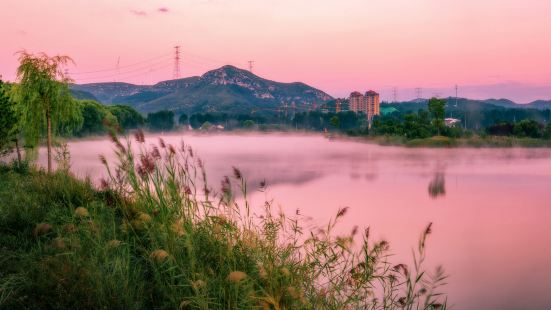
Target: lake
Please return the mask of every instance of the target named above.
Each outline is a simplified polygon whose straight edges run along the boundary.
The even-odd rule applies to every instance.
[[[434,149],[391,147],[344,140],[331,140],[319,135],[267,134],[225,134],[215,135],[167,134],[162,137],[168,143],[179,145],[182,139],[204,160],[211,186],[218,189],[222,176],[232,174],[232,166],[239,167],[251,185],[258,184],[265,179],[268,184],[268,192],[257,192],[251,196],[253,207],[260,211],[265,199],[271,199],[286,212],[293,213],[299,208],[301,214],[313,217],[314,222],[322,224],[335,214],[339,207],[349,206],[350,210],[340,224],[340,230],[348,233],[355,224],[364,227],[370,226],[374,236],[390,241],[393,262],[412,264],[411,251],[416,246],[420,233],[429,222],[433,222],[433,234],[429,237],[427,259],[428,266],[443,265],[450,276],[449,283],[444,289],[449,295],[449,303],[457,309],[551,309],[551,149]],[[74,140],[69,143],[74,173],[82,177],[87,175],[96,181],[103,175],[104,169],[97,156],[102,153],[109,159],[113,159],[113,147],[109,139]],[[159,135],[146,135],[146,143],[157,143]]]

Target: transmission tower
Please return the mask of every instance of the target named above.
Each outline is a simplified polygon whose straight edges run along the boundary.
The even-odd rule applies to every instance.
[[[418,87],[416,88],[415,89],[416,99],[421,99],[422,97],[422,88]]]
[[[397,88],[395,87],[393,87],[393,102],[396,103],[397,101]]]
[[[117,80],[120,74],[120,55],[117,60],[116,67],[116,75],[114,79],[114,82],[117,82]]]
[[[253,60],[249,60],[248,62],[249,66],[249,70],[252,74],[254,62]]]
[[[458,105],[458,86],[456,83],[455,88],[455,107],[459,106]]]
[[[173,78],[176,79],[180,78],[180,46],[175,46],[174,49],[175,49],[174,60],[174,67]]]

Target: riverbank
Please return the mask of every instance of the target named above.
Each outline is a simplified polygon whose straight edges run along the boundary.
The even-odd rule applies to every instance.
[[[456,147],[470,148],[551,148],[551,139],[520,138],[504,136],[482,136],[474,135],[470,137],[454,138],[438,136],[422,139],[409,139],[399,136],[375,136],[353,137],[338,135],[334,135],[333,138],[351,139],[357,141],[372,143],[385,146],[399,146],[419,148],[427,147],[428,148],[458,148]]]
[[[111,176],[101,182],[101,188],[97,189],[88,181],[79,180],[64,172],[49,174],[31,167],[0,166],[0,246],[3,254],[0,264],[0,308],[70,308],[93,309],[100,308],[143,309],[147,308],[300,309],[320,308],[329,309],[379,307],[400,308],[404,305],[433,305],[428,308],[442,308],[441,304],[424,283],[433,279],[417,276],[425,270],[420,266],[408,266],[387,262],[388,244],[384,241],[372,241],[367,230],[361,234],[356,228],[348,235],[334,236],[333,229],[347,209],[340,209],[330,223],[310,231],[302,228],[298,217],[272,213],[270,203],[266,204],[261,217],[252,217],[248,204],[238,203],[232,189],[239,189],[246,196],[244,176],[235,168],[232,177],[225,178],[219,191],[204,185],[202,164],[187,145],[173,146],[162,143],[148,150],[143,137],[138,134],[137,139],[142,152],[135,155],[126,145],[115,139],[115,147],[119,153],[118,161],[105,164],[110,168]],[[382,286],[389,290],[383,295],[376,288]],[[429,226],[422,235],[423,242],[431,230]],[[424,246],[417,255],[418,260],[424,256]]]

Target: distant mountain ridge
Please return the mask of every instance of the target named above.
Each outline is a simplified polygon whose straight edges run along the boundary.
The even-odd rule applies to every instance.
[[[273,112],[284,104],[290,107],[294,105],[298,109],[303,109],[315,103],[322,103],[334,98],[324,92],[300,82],[288,83],[276,82],[262,78],[248,71],[231,66],[224,66],[199,76],[160,82],[154,85],[137,85],[119,82],[106,83],[78,84],[71,85],[71,90],[81,97],[95,97],[101,102],[107,104],[129,104],[141,112],[146,113],[165,109],[180,112],[193,113],[204,112],[247,113],[255,112],[260,113]]]

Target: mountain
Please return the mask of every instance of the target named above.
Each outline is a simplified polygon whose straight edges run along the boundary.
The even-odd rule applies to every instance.
[[[299,82],[289,83],[276,82],[262,78],[248,71],[231,66],[223,66],[223,67],[210,71],[201,76],[160,82],[154,85],[137,85],[126,83],[111,83],[75,84],[70,86],[73,91],[86,92],[91,94],[104,104],[127,104],[132,106],[142,113],[152,112],[165,109],[174,111],[178,113],[218,112],[233,113],[249,113],[253,112],[261,114],[276,113],[279,108],[285,104],[290,106],[294,105],[297,109],[305,109],[314,103],[322,103],[333,98],[324,92]]]
[[[99,101],[92,93],[85,91],[81,90],[71,89],[71,95],[75,98],[81,100],[90,100]]]
[[[551,100],[536,100],[538,101],[534,101],[528,104],[529,107],[542,110],[549,109],[551,109]]]

